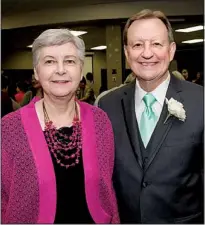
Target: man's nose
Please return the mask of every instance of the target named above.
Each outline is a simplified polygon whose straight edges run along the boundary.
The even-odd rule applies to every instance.
[[[144,47],[142,54],[142,58],[143,57],[147,59],[152,58],[153,54],[153,52],[150,44],[145,44]]]

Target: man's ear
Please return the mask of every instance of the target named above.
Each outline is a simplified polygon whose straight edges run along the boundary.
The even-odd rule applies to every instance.
[[[124,51],[127,61],[128,59],[128,54],[127,47],[128,46],[124,45]]]
[[[170,63],[173,59],[176,51],[176,43],[174,42],[173,41],[170,45],[169,53],[170,57]]]

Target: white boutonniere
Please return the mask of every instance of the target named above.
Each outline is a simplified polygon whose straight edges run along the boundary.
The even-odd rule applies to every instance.
[[[170,116],[174,116],[178,118],[180,120],[184,122],[186,118],[186,113],[183,107],[183,104],[172,98],[169,101],[166,97],[166,103],[168,107],[168,111],[169,113],[164,123],[166,123],[166,122]]]

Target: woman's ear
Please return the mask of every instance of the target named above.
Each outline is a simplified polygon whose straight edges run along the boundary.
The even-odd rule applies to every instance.
[[[38,82],[39,79],[38,74],[36,68],[34,68],[34,77]]]

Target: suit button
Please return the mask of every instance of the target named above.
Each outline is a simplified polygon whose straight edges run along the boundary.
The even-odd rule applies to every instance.
[[[143,188],[145,188],[150,184],[147,182],[143,182],[142,184]]]
[[[143,167],[145,168],[146,165],[148,161],[148,157],[145,157],[143,161]]]
[[[145,157],[144,160],[144,164],[146,164],[148,160],[148,157]]]

